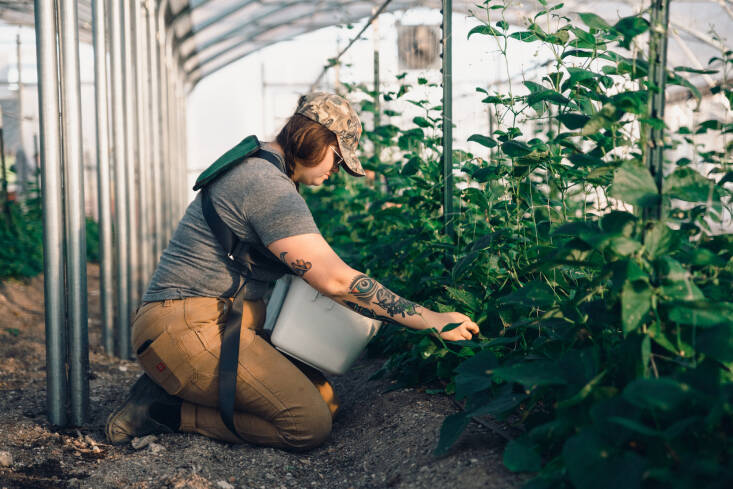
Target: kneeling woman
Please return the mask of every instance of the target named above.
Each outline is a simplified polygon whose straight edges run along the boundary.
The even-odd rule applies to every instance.
[[[338,403],[330,383],[318,371],[281,354],[258,333],[264,323],[265,309],[262,297],[281,273],[259,265],[245,285],[233,419],[234,434],[228,429],[218,408],[218,369],[224,325],[242,279],[204,219],[201,192],[188,207],[158,265],[134,319],[131,342],[145,373],[134,385],[126,401],[107,418],[106,435],[112,443],[120,443],[145,434],[177,431],[198,433],[217,439],[290,449],[308,449],[320,445],[329,435]],[[296,111],[273,141],[261,145],[276,158],[249,157],[206,188],[219,218],[245,243],[263,246],[324,295],[361,314],[387,320],[415,329],[443,329],[448,323],[462,323],[459,327],[440,334],[446,340],[470,339],[479,329],[468,317],[457,312],[437,313],[400,297],[372,279],[345,264],[322,237],[303,198],[298,194],[298,184],[319,186],[342,166],[353,176],[365,175],[355,153],[362,128],[358,117],[345,99],[333,94],[315,93],[301,97]]]

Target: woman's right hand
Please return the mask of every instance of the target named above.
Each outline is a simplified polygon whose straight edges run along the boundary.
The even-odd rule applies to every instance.
[[[445,340],[452,341],[471,340],[473,334],[479,334],[479,326],[467,316],[457,312],[436,313],[438,324],[434,326],[440,333],[440,337]],[[441,332],[448,324],[461,323],[458,327],[445,332]]]

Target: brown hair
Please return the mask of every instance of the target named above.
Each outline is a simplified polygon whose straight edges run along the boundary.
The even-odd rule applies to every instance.
[[[288,175],[292,177],[296,161],[307,167],[317,166],[324,158],[329,145],[338,146],[336,135],[324,126],[300,114],[293,114],[276,137],[277,143],[283,148]]]

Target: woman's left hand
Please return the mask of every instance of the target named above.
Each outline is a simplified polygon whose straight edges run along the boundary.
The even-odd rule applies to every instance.
[[[471,340],[473,334],[479,334],[479,326],[467,316],[457,312],[440,313],[440,314],[443,325],[440,329],[440,335],[443,340],[454,341],[467,340]],[[460,323],[460,325],[446,332],[442,332],[442,329],[449,324],[454,324],[456,323]]]

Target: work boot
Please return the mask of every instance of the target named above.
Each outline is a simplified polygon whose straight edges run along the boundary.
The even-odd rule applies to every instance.
[[[105,431],[108,441],[112,443],[123,443],[137,437],[153,434],[174,432],[178,427],[168,419],[155,419],[150,411],[152,407],[164,407],[164,411],[173,413],[172,417],[180,419],[180,411],[181,399],[169,394],[144,373],[131,388],[127,398],[121,406],[110,414],[106,422]],[[162,410],[156,409],[157,413]]]

